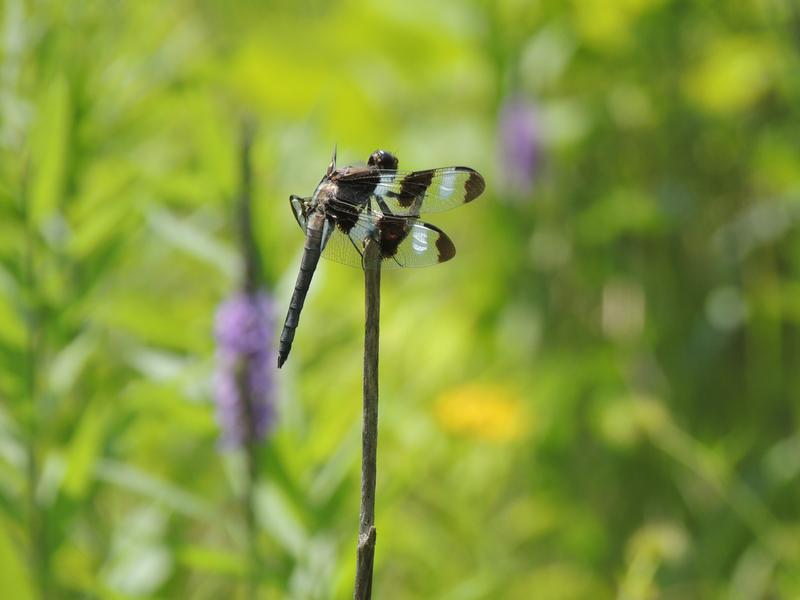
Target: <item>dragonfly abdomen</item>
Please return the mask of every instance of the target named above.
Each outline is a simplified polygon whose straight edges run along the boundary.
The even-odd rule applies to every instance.
[[[308,292],[313,275],[320,257],[321,251],[324,220],[324,215],[315,212],[308,221],[306,240],[302,257],[300,268],[280,339],[278,354],[278,368],[282,367],[290,352],[303,305]]]

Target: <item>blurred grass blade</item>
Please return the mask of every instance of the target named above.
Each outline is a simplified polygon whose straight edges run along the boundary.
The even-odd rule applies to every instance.
[[[41,223],[52,215],[57,210],[59,201],[62,197],[66,170],[67,150],[70,132],[70,119],[72,114],[69,84],[65,77],[59,76],[52,80],[38,111],[38,116],[32,139],[33,151],[38,160],[33,164],[35,171],[31,200],[31,212],[34,223]]]
[[[90,332],[84,332],[75,337],[70,343],[56,354],[49,370],[49,382],[51,390],[57,394],[62,394],[71,389],[80,376],[97,345],[97,338]]]
[[[195,226],[187,219],[181,219],[164,209],[159,210],[153,210],[148,213],[148,219],[152,230],[172,245],[209,264],[215,266],[226,278],[236,271],[237,260],[232,250],[216,240],[206,232]]]
[[[202,572],[243,578],[248,575],[248,565],[246,560],[242,555],[217,549],[198,546],[187,546],[177,550],[178,560],[190,569]]]
[[[303,557],[308,545],[308,535],[303,526],[279,489],[274,486],[266,484],[260,487],[257,493],[257,516],[260,523],[280,545],[297,558]]]
[[[81,418],[80,425],[69,447],[67,459],[67,469],[63,485],[64,492],[72,498],[78,499],[83,496],[94,472],[94,467],[102,451],[105,434],[111,415],[111,404],[106,400],[95,400]]]
[[[178,513],[189,517],[206,519],[219,518],[213,512],[210,507],[197,497],[177,487],[158,479],[135,467],[116,461],[108,459],[101,459],[96,464],[95,473],[99,479],[119,486],[161,503]]]
[[[25,555],[14,545],[5,522],[0,522],[0,582],[2,582],[3,597],[16,600],[31,600],[35,599],[31,580],[21,558]]]

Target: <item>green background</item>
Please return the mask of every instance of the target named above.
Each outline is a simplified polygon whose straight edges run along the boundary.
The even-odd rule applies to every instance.
[[[360,271],[323,260],[316,275],[290,360],[276,376],[279,421],[260,453],[256,530],[247,527],[239,498],[246,481],[241,454],[220,451],[211,390],[214,310],[241,282],[233,216],[240,123],[248,115],[259,124],[254,148],[256,229],[277,320],[287,307],[303,242],[286,200],[313,192],[337,142],[340,164],[357,163],[379,146],[399,155],[401,169],[466,164],[484,173],[488,191],[468,207],[429,218],[453,237],[459,255],[444,266],[384,274],[375,598],[495,598],[795,598],[800,596],[800,439],[797,408],[800,379],[800,154],[800,12],[792,0],[657,0],[325,2],[186,1],[78,2],[4,0],[0,36],[0,583],[7,598],[244,598],[255,581],[261,598],[347,598],[352,592],[358,512],[363,285]],[[499,108],[514,94],[535,109],[540,151],[531,191],[508,189],[499,157]],[[247,547],[255,537],[258,561]]]

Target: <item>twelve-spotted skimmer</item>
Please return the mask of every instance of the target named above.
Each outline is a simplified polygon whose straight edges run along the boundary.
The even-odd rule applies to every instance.
[[[420,214],[447,210],[472,201],[484,191],[485,184],[481,175],[471,168],[458,166],[408,172],[398,170],[398,159],[387,151],[377,150],[369,158],[367,166],[336,167],[336,150],[325,175],[310,198],[290,196],[290,204],[296,219],[306,236],[300,269],[280,340],[278,362],[279,369],[288,357],[305,298],[315,269],[320,256],[352,266],[363,267],[363,254],[368,238],[380,244],[381,268],[420,267],[447,261],[455,255],[455,248],[449,237],[435,226],[419,220]]]

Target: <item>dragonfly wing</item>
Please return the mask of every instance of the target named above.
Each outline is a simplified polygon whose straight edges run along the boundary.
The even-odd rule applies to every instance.
[[[413,217],[361,212],[347,203],[336,202],[331,205],[330,218],[334,228],[322,252],[323,258],[358,268],[362,268],[362,257],[367,240],[372,238],[381,245],[382,269],[394,269],[404,267],[425,267],[450,260],[455,254],[455,248],[450,238],[437,227]],[[306,204],[299,198],[293,198],[292,209],[299,226],[305,231],[307,222]]]
[[[472,168],[460,166],[454,166],[412,172],[374,169],[355,169],[343,171],[339,179],[340,185],[351,186],[355,190],[373,195],[383,210],[397,216],[416,216],[420,214],[446,211],[472,201],[484,192],[485,186],[484,178]]]
[[[404,267],[420,267],[433,265],[451,259],[455,254],[455,248],[449,237],[439,228],[415,218],[383,214],[379,212],[369,213],[362,212],[355,215],[348,215],[344,220],[347,235],[354,246],[362,254],[368,239],[373,239],[381,245],[382,268],[389,269]],[[348,208],[344,208],[335,212],[340,213]]]

